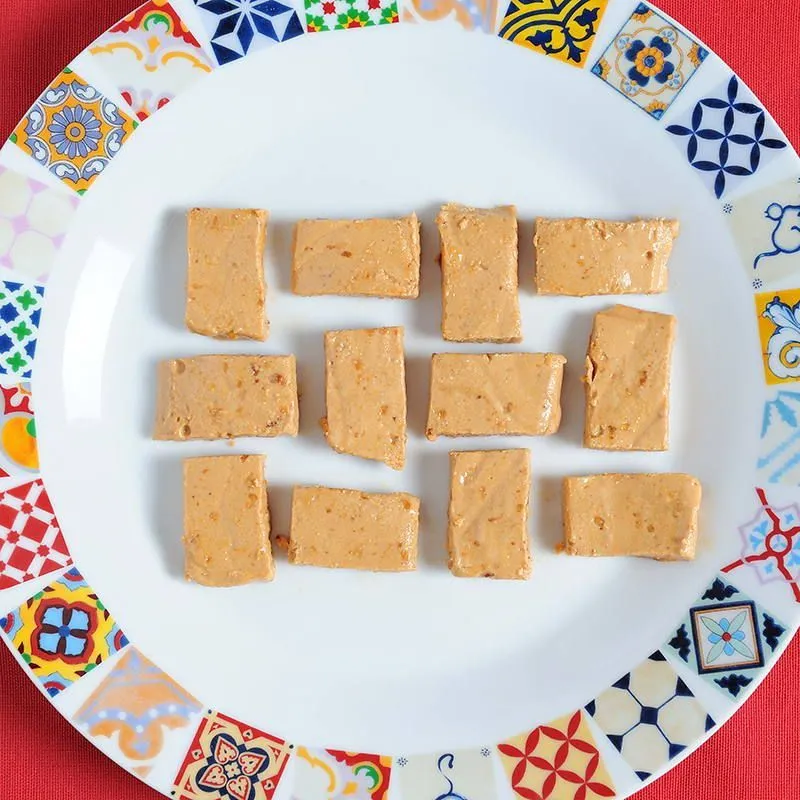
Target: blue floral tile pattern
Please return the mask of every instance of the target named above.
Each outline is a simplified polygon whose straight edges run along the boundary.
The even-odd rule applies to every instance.
[[[624,759],[642,780],[646,779],[711,729],[715,723],[667,661],[663,653],[656,651],[647,659],[616,682],[587,705],[586,709]]]
[[[795,391],[778,390],[775,394],[765,402],[760,435],[760,445],[757,463],[757,472],[760,483],[779,483],[800,486],[800,393]]]
[[[687,34],[666,20],[644,3],[640,3],[614,40],[594,66],[592,72],[657,119],[661,119],[671,104],[707,57],[709,52]]]
[[[103,172],[138,125],[112,102],[68,67],[55,79],[34,104],[12,134],[10,139],[70,188],[81,194],[88,190],[96,178]]]
[[[299,17],[292,6],[273,0],[194,0],[195,5],[200,9],[211,41],[211,48],[219,65],[227,64],[273,43],[286,41],[304,33]]]
[[[712,96],[701,99],[690,113],[666,128],[680,148],[684,150],[691,166],[698,170],[717,198],[721,198],[733,185],[753,175],[766,163],[788,145],[752,94],[734,75],[723,88]]]
[[[786,626],[779,621],[726,579],[718,575],[691,608],[664,648],[668,654],[672,654],[709,683],[730,697],[736,697],[762,673],[765,666],[786,634]]]
[[[37,344],[39,326],[44,289],[36,285],[12,281],[0,281],[0,374],[10,375],[21,379],[30,378]]]

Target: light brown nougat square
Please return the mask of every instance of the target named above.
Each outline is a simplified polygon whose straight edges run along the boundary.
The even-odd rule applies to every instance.
[[[376,571],[407,571],[416,569],[420,503],[418,498],[404,493],[372,494],[354,490],[313,487],[295,487],[293,493],[289,556],[290,563],[337,568],[346,568]]]
[[[302,220],[296,224],[292,272],[292,289],[295,294],[308,296],[319,295],[353,295],[395,298],[416,298],[419,292],[420,252],[419,221],[414,213],[406,217],[394,219],[336,220]]]
[[[683,474],[605,474],[585,477],[565,478],[563,502],[565,549],[569,555],[600,556],[636,556],[664,560],[689,560],[694,559],[698,532],[698,513],[701,500],[701,485],[696,478]]]
[[[405,369],[402,327],[331,331],[325,333],[326,395],[327,417],[322,421],[327,440],[335,451],[384,462],[394,469],[402,469],[405,462],[406,430],[406,402]]]
[[[299,416],[295,356],[206,355],[161,362],[158,367],[158,385],[155,439],[173,440],[230,438],[243,436],[268,437],[283,435],[297,436]]]
[[[668,284],[667,266],[675,239],[679,232],[679,224],[676,220],[653,219],[630,222],[616,222],[594,219],[554,219],[538,218],[536,222],[534,241],[536,264],[536,287],[539,294],[583,296],[614,294],[652,294],[666,291]]]
[[[433,354],[431,365],[431,392],[426,437],[432,440],[440,436],[523,435],[550,435],[558,430],[561,417],[560,397],[565,357],[554,354],[515,353],[491,354],[447,354]]]
[[[437,219],[441,242],[442,296],[442,335],[445,340],[461,342],[520,342],[522,337],[518,287],[518,236],[516,210],[514,206],[480,209],[448,203],[442,207]]]
[[[264,455],[227,456],[193,458],[184,460],[184,520],[185,576],[187,580],[209,586],[232,586],[259,580],[271,581],[275,575],[270,540],[270,522],[264,473]]]
[[[460,577],[489,577],[503,579],[528,579],[531,573],[531,558],[527,529],[528,509],[531,480],[529,451],[525,449],[511,450],[450,452],[450,499],[448,515],[448,538],[449,566],[452,573]]]
[[[618,305],[596,315],[587,354],[585,378],[586,402],[584,445],[592,449],[659,451],[668,450],[669,434],[669,399],[671,360],[676,323],[673,316]]]
[[[260,209],[223,209],[195,208],[188,213],[188,256],[186,324],[189,329],[203,335],[227,339],[247,338],[265,341],[269,331],[265,310],[266,285],[263,264],[268,212]]]

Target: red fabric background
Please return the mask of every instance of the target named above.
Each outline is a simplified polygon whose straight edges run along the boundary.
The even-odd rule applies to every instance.
[[[739,713],[696,753],[638,796],[637,800],[781,800],[799,795],[800,787],[800,639],[795,639],[783,658]],[[29,682],[5,648],[0,645],[0,800],[154,800],[159,796],[105,758],[65,722]],[[795,145],[800,150],[800,61],[797,56],[800,39],[800,2],[787,0],[656,0],[656,4],[677,18],[727,61],[759,96]],[[30,103],[57,72],[100,33],[139,4],[134,0],[0,0],[0,142],[5,140]]]

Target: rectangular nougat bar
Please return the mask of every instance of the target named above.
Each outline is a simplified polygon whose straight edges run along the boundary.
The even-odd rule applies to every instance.
[[[701,485],[697,479],[683,474],[605,474],[585,477],[565,478],[563,502],[565,549],[569,555],[596,556],[636,556],[664,560],[689,560],[694,559],[698,532],[698,514],[701,498]]]
[[[161,362],[158,367],[158,385],[155,439],[175,440],[232,438],[245,436],[272,437],[283,435],[297,436],[299,416],[295,356],[206,355]]]
[[[671,363],[676,321],[672,316],[619,305],[596,314],[588,350],[585,375],[586,404],[584,446],[593,449],[659,451],[668,450],[669,430],[669,398]]]
[[[395,469],[402,469],[405,462],[406,430],[406,401],[405,368],[402,327],[331,331],[325,334],[326,384],[326,415],[323,425],[328,443],[336,451],[383,462]]]
[[[465,354],[433,354],[431,368],[431,392],[426,436],[432,440],[440,436],[529,435],[550,435],[558,430],[561,418],[560,396],[565,359],[562,355],[533,353]]]
[[[189,211],[187,236],[188,254],[186,325],[190,330],[203,335],[227,339],[246,338],[265,341],[269,331],[265,310],[266,285],[263,264],[268,212],[260,209],[222,209],[196,208]]]
[[[357,295],[390,298],[416,298],[419,293],[420,249],[419,223],[415,214],[398,219],[332,220],[323,219],[298,221],[295,231],[292,277],[292,291],[299,295]]]
[[[518,287],[518,238],[516,210],[513,206],[484,209],[448,204],[443,206],[437,218],[441,242],[442,297],[442,335],[445,340],[460,342],[520,342],[522,337]]]
[[[536,287],[539,294],[583,296],[614,294],[652,294],[666,291],[668,283],[667,265],[672,251],[673,243],[679,232],[679,224],[676,220],[654,219],[631,222],[615,222],[593,219],[551,219],[539,218],[536,222],[534,245],[536,257]]]
[[[450,500],[448,514],[448,546],[450,571],[458,577],[489,577],[503,579],[527,579],[531,573],[531,559],[527,528],[529,497],[531,484],[530,453],[526,449],[450,452]]]
[[[185,576],[187,580],[208,586],[232,586],[259,580],[273,580],[274,566],[270,541],[270,521],[264,472],[264,456],[257,455],[227,456],[191,458],[184,461],[184,520]]]
[[[420,503],[418,498],[404,493],[377,494],[352,490],[314,487],[294,487],[289,548],[290,563],[337,568],[346,568],[376,571],[407,571],[416,569]]]

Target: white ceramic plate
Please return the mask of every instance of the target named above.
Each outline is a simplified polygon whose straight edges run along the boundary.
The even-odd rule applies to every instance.
[[[789,640],[800,618],[800,465],[798,158],[749,90],[690,34],[644,4],[622,0],[529,1],[507,9],[469,0],[411,0],[399,9],[385,0],[333,0],[304,9],[253,0],[152,1],[88,48],[48,88],[0,153],[0,255],[5,303],[0,309],[0,356],[5,406],[0,507],[0,603],[6,640],[57,708],[115,760],[160,790],[179,798],[400,800],[625,797],[691,751],[747,697]],[[669,453],[607,453],[582,449],[582,365],[593,315],[615,299],[538,297],[532,292],[532,220],[536,215],[619,218],[666,216],[682,221],[665,296],[626,298],[637,307],[674,313],[678,318]],[[441,339],[435,212],[447,200],[483,206],[514,202],[520,214],[523,343],[502,349],[565,353],[562,430],[548,439],[424,440],[429,354],[442,350],[493,351],[499,348],[446,345]],[[287,533],[290,488],[297,483],[413,492],[422,498],[421,565],[416,573],[392,575],[291,567],[281,560],[275,582],[217,591],[182,580],[180,461],[189,455],[265,452],[274,530]],[[182,444],[151,442],[157,360],[212,352],[296,353],[302,393],[299,438]],[[603,471],[683,471],[699,476],[705,491],[698,556],[692,564],[558,556],[561,477]],[[406,327],[410,432],[407,468],[401,473],[329,450],[317,422],[324,412],[322,334],[330,328],[389,325]],[[445,539],[449,449],[530,446],[534,473],[531,542],[536,567],[529,582],[455,580],[446,569]],[[220,342],[190,334],[183,325],[186,209],[196,205],[268,208],[271,213],[266,264],[271,335],[266,343]],[[289,291],[291,230],[298,217],[403,215],[415,209],[423,221],[422,293],[418,301],[295,297]],[[335,19],[370,30],[328,33]],[[33,369],[33,399],[23,392]]]

